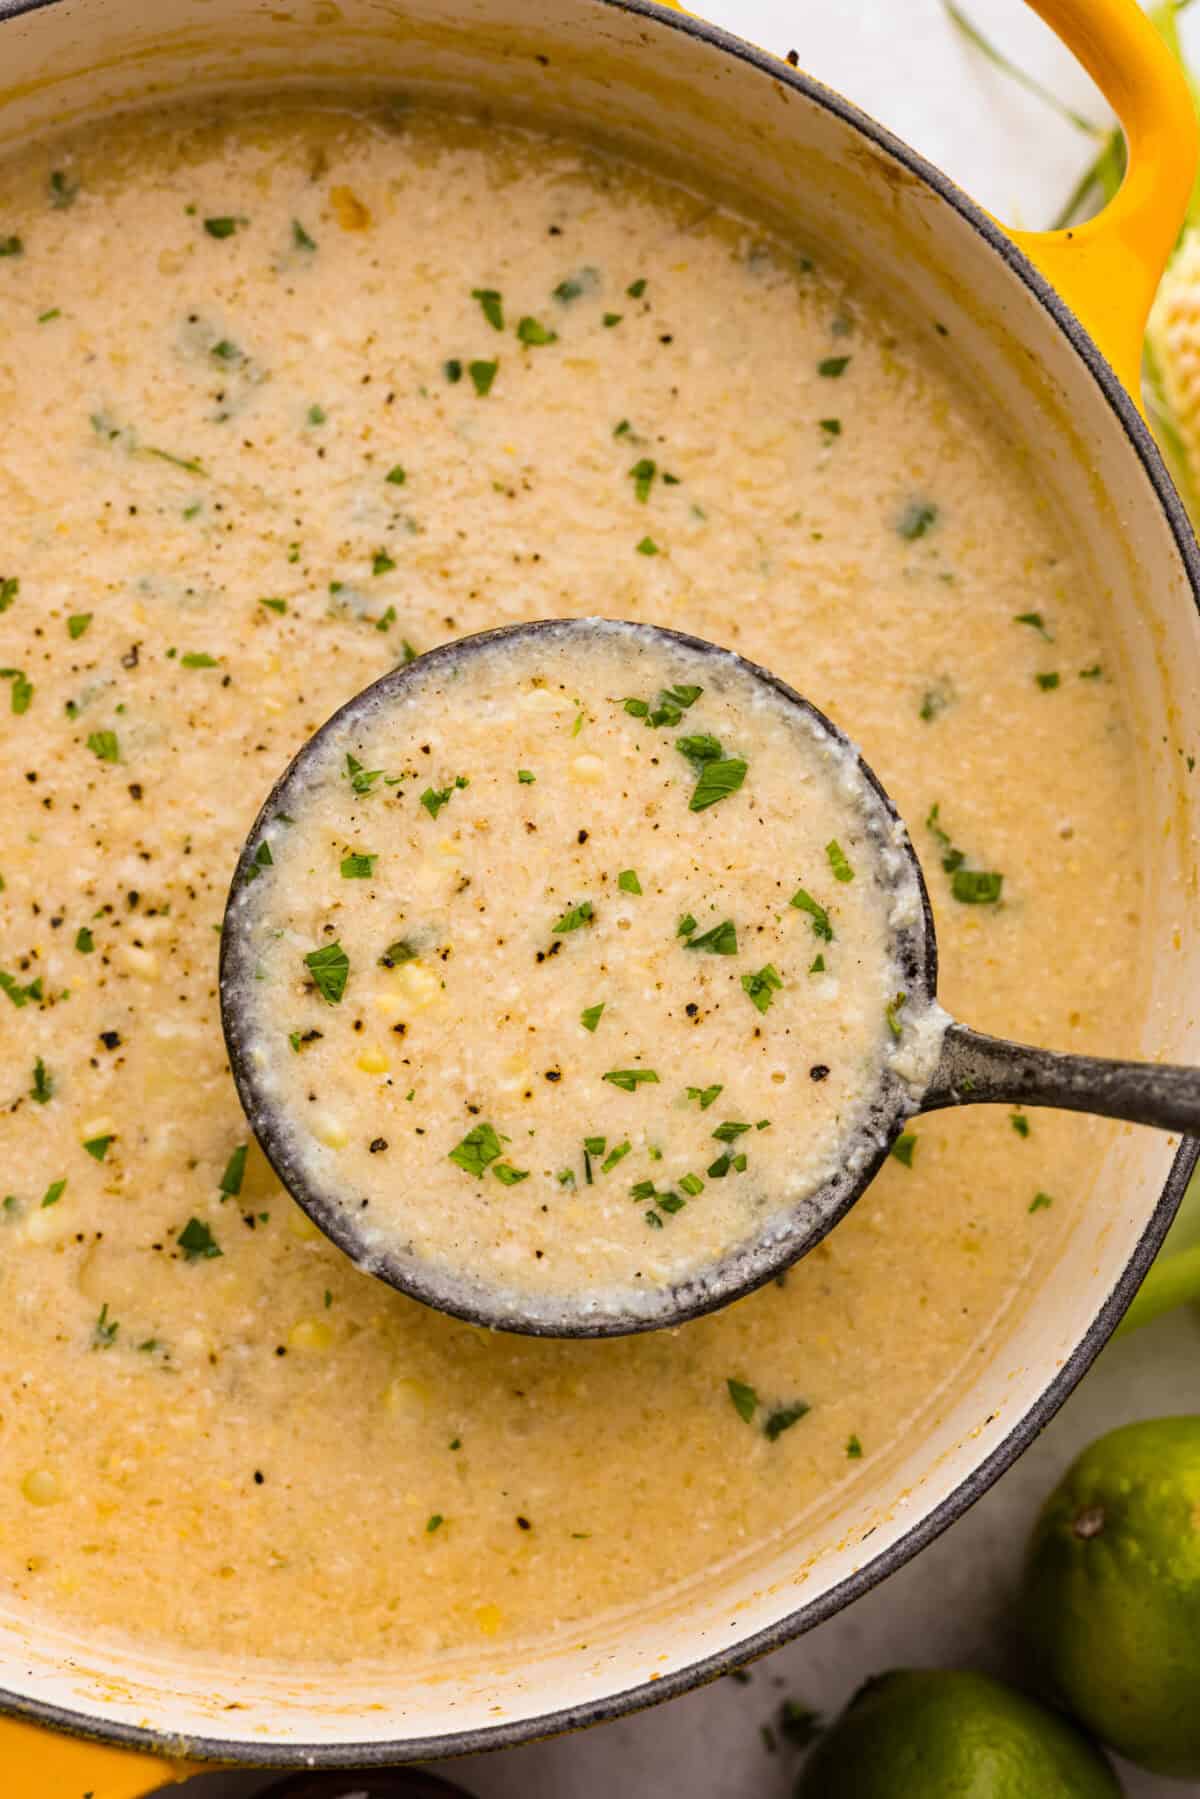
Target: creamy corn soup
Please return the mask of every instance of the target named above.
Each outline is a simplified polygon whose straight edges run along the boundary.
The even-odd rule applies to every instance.
[[[643,1314],[665,1288],[713,1270],[727,1251],[774,1232],[842,1166],[875,1152],[885,1069],[900,1066],[899,1116],[916,1104],[940,1043],[935,1010],[908,992],[897,928],[919,926],[922,901],[902,835],[841,738],[743,662],[624,623],[586,621],[485,638],[402,670],[333,720],[284,781],[257,824],[228,909],[224,1002],[257,1131],[288,1187],[330,1209],[364,1266],[425,1267],[504,1318],[534,1294],[578,1311]]]
[[[891,789],[929,867],[947,1007],[980,1027],[1074,1049],[1130,1050],[1140,1008],[1140,842],[1129,727],[1098,574],[1083,563],[1030,446],[960,376],[938,319],[895,312],[863,275],[579,146],[385,105],[358,111],[314,98],[143,118],[25,151],[0,166],[0,648],[5,810],[0,890],[0,1166],[0,1582],[7,1607],[215,1655],[407,1660],[569,1632],[664,1594],[786,1532],[802,1563],[806,1516],[861,1507],[891,1449],[961,1391],[1013,1298],[1034,1282],[1088,1196],[1108,1125],[994,1109],[918,1119],[849,1217],[779,1284],[673,1333],[567,1343],[486,1333],[416,1305],[355,1269],[286,1197],[248,1134],[221,1043],[217,935],[238,850],[279,771],[336,706],[410,655],[503,621],[587,613],[676,624],[770,666],[845,726]],[[843,898],[779,844],[780,893]],[[507,1000],[480,985],[477,1031],[502,1038]],[[424,824],[441,840],[471,811],[470,787]],[[739,1079],[699,1067],[693,1086]]]

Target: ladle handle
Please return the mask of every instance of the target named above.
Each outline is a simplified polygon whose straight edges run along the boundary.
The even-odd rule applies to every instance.
[[[939,1063],[919,1108],[925,1112],[968,1103],[1002,1103],[1082,1111],[1200,1137],[1200,1068],[1104,1059],[1031,1047],[988,1036],[953,1022],[946,1030]]]

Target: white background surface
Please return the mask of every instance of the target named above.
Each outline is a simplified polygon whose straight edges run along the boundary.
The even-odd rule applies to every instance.
[[[755,1668],[749,1686],[724,1681],[665,1707],[578,1736],[447,1766],[444,1771],[486,1799],[786,1799],[800,1761],[794,1752],[767,1753],[760,1735],[786,1693],[828,1713],[836,1712],[866,1676],[896,1665],[966,1665],[1019,1676],[1021,1652],[1013,1630],[1011,1603],[1023,1545],[1038,1504],[1079,1448],[1103,1431],[1131,1419],[1200,1408],[1200,1320],[1174,1317],[1109,1348],[1038,1444],[967,1516],[900,1573],[844,1613]],[[708,0],[696,7],[712,20],[776,52],[797,49],[801,66],[850,97],[936,162],[1000,218],[1015,226],[1048,224],[1094,151],[1089,140],[1007,80],[953,31],[938,0]],[[1088,80],[1020,0],[963,0],[970,16],[1016,59],[1100,124],[1108,115]],[[236,1799],[261,1790],[262,1777],[226,1776],[189,1786],[186,1799]],[[1200,1794],[1200,1783],[1165,1782],[1122,1768],[1129,1799]],[[1200,57],[1200,29],[1191,38]]]

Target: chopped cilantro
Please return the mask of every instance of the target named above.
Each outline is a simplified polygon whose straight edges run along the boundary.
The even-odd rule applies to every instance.
[[[180,658],[182,666],[193,668],[213,668],[219,666],[218,660],[203,652],[187,652]]]
[[[0,613],[5,612],[20,592],[20,582],[17,576],[0,577]],[[80,632],[71,632],[72,637],[81,634]],[[90,619],[91,615],[85,615]]]
[[[84,926],[79,928],[76,935],[74,947],[79,953],[88,954],[93,953],[95,946],[92,932],[89,927]]]
[[[693,1198],[704,1189],[704,1183],[702,1179],[693,1173],[689,1173],[680,1180],[679,1185],[682,1191]]]
[[[533,784],[536,780],[536,776],[532,771],[525,769],[519,769],[517,774],[518,782],[522,784]]]
[[[585,900],[568,909],[553,925],[552,929],[555,934],[570,933],[593,921],[595,916],[592,902]]]
[[[660,552],[660,548],[651,537],[646,535],[635,546],[637,553],[646,556],[657,556]]]
[[[40,1209],[50,1208],[59,1202],[67,1184],[67,1178],[63,1177],[51,1183],[42,1198],[40,1204]]]
[[[517,336],[520,342],[528,346],[542,346],[551,344],[557,341],[557,333],[533,317],[526,315],[521,318],[517,327]]]
[[[632,1092],[641,1084],[658,1084],[659,1075],[653,1070],[636,1068],[632,1069],[608,1071],[602,1076],[603,1080],[625,1091]]]
[[[851,1434],[847,1441],[846,1448],[846,1455],[848,1459],[861,1459],[863,1454],[861,1442],[857,1434]]]
[[[769,1441],[774,1442],[781,1435],[810,1412],[811,1408],[807,1402],[797,1401],[790,1405],[775,1409],[769,1414],[764,1425],[764,1433]]]
[[[741,1419],[748,1424],[752,1421],[759,1402],[756,1388],[731,1377],[726,1380],[727,1391],[731,1402]]]
[[[912,1169],[914,1153],[918,1140],[914,1133],[906,1132],[899,1135],[891,1147],[890,1154],[905,1166]]]
[[[896,527],[898,534],[906,541],[912,542],[924,537],[937,520],[939,510],[933,504],[925,501],[912,501],[906,507],[899,517]]]
[[[688,1098],[697,1100],[702,1111],[707,1110],[724,1089],[720,1083],[703,1088],[689,1086],[686,1090]]]
[[[732,757],[708,761],[704,764],[698,781],[689,802],[689,809],[694,812],[704,810],[740,789],[744,781],[748,766],[744,758]]]
[[[1102,667],[1098,663],[1087,668],[1079,670],[1079,679],[1099,679],[1102,674]]]
[[[233,217],[228,215],[206,218],[203,222],[203,226],[206,233],[215,239],[225,239],[230,237],[236,232],[238,221]]]
[[[952,875],[951,891],[955,899],[966,904],[992,904],[1000,901],[1004,877],[1001,873],[957,868]]]
[[[698,937],[689,934],[685,947],[689,950],[702,951],[722,955],[736,955],[738,948],[735,921],[725,920]]]
[[[375,784],[383,774],[383,770],[368,771],[353,755],[348,753],[346,759],[345,776],[350,782],[353,792],[360,795],[365,795],[371,792]]]
[[[93,614],[89,613],[68,616],[67,623],[68,633],[71,640],[77,640],[84,635],[92,621]]]
[[[890,1033],[894,1038],[899,1039],[902,1034],[902,1026],[900,1014],[907,1002],[907,996],[905,992],[898,992],[890,1003],[885,1007],[885,1016]]]
[[[696,773],[700,774],[709,762],[720,760],[724,754],[720,741],[708,733],[697,733],[676,739],[676,748],[692,765]]]
[[[791,898],[790,905],[808,914],[811,920],[811,927],[815,936],[826,942],[832,942],[834,935],[828,912],[805,890],[801,887]]]
[[[444,362],[443,371],[448,382],[454,385],[462,380],[463,366],[461,361],[455,357]]]
[[[618,313],[608,312],[604,312],[602,321],[605,328],[612,328],[622,322],[623,315]]]
[[[99,1162],[104,1162],[109,1147],[114,1139],[114,1134],[105,1134],[96,1137],[84,1140],[82,1146],[89,1155]]]
[[[501,1141],[490,1123],[483,1123],[473,1127],[449,1153],[447,1158],[473,1177],[482,1178],[491,1164],[498,1160],[502,1153]]]
[[[478,288],[471,290],[471,296],[479,302],[485,318],[496,331],[504,330],[504,320],[501,295],[497,290]]]
[[[848,355],[823,358],[818,364],[817,371],[820,376],[827,378],[837,378],[843,375],[852,358]]]
[[[826,418],[819,421],[820,427],[828,436],[835,437],[841,435],[842,427],[840,419],[836,418]]]
[[[490,392],[499,366],[498,360],[487,361],[483,360],[472,360],[468,366],[468,371],[478,397],[484,397]]]
[[[395,562],[386,549],[379,549],[374,554],[372,560],[372,575],[378,577],[397,567]]]
[[[581,1024],[589,1033],[594,1033],[605,1009],[605,1002],[601,1002],[584,1009],[581,1014]]]
[[[1028,1208],[1029,1213],[1033,1213],[1042,1209],[1049,1209],[1053,1203],[1052,1196],[1042,1191],[1038,1191]]]
[[[682,937],[688,937],[697,929],[697,920],[689,913],[682,916],[679,921],[676,934]]]
[[[529,1170],[520,1170],[505,1162],[495,1162],[490,1172],[506,1186],[512,1186],[528,1178]]]
[[[826,965],[823,953],[818,953],[812,962],[809,966],[808,973],[813,974],[822,973],[826,971]]]
[[[1031,1126],[1029,1120],[1021,1113],[1010,1113],[1009,1118],[1011,1126],[1018,1136],[1027,1139],[1031,1133]]]
[[[1060,684],[1060,674],[1056,672],[1038,672],[1035,677],[1037,686],[1043,691],[1051,691],[1058,688]]]
[[[119,747],[117,735],[113,730],[102,730],[90,733],[87,739],[87,746],[100,760],[115,763],[119,761]]]
[[[643,891],[636,870],[628,869],[620,872],[618,876],[618,888],[622,891],[638,896],[642,895]]]
[[[396,463],[386,474],[385,481],[390,484],[397,485],[405,485],[407,477],[403,465]]]
[[[628,471],[634,481],[636,499],[643,503],[648,502],[656,470],[656,463],[650,459],[642,458]]]
[[[434,1513],[427,1520],[425,1528],[427,1533],[433,1534],[441,1527],[444,1522],[444,1518],[442,1514]]]
[[[713,1138],[719,1141],[727,1143],[732,1142],[742,1135],[750,1131],[752,1127],[748,1122],[734,1120],[725,1120],[712,1133]]]
[[[263,606],[280,615],[287,613],[287,600],[277,597],[261,597],[259,603]]]
[[[762,1014],[766,1014],[773,1002],[774,993],[782,989],[782,980],[776,968],[768,963],[759,972],[742,974],[741,985],[755,1007]]]
[[[18,234],[11,234],[6,237],[0,237],[0,257],[13,257],[22,255],[24,251],[23,241]]]
[[[1053,641],[1052,636],[1046,628],[1042,615],[1035,611],[1014,615],[1013,621],[1033,628],[1047,641]]]
[[[336,941],[306,954],[303,960],[318,991],[328,1004],[340,1003],[346,987],[350,967],[348,955]]]
[[[625,291],[629,297],[640,298],[644,294],[647,284],[647,278],[643,277],[639,277],[627,286]]]
[[[32,1000],[41,1002],[42,996],[41,977],[36,978],[33,982],[23,986],[14,976],[0,968],[0,990],[4,991],[16,1007],[22,1008]]]
[[[854,870],[835,838],[826,845],[826,853],[833,876],[840,883],[850,883],[854,878]]]
[[[342,859],[340,866],[341,876],[346,879],[359,879],[372,877],[377,854],[352,852]]]
[[[317,247],[316,243],[299,220],[292,218],[292,239],[295,247],[306,251],[315,251]]]
[[[120,1328],[118,1321],[109,1319],[107,1301],[102,1306],[92,1331],[92,1348],[97,1349],[108,1349],[114,1344]]]
[[[231,1153],[218,1185],[219,1192],[228,1196],[237,1197],[241,1191],[248,1151],[248,1144],[242,1144],[235,1147]]]
[[[208,1225],[192,1216],[176,1239],[178,1246],[183,1249],[185,1260],[189,1262],[199,1259],[213,1259],[223,1254]]]
[[[379,959],[381,964],[386,967],[401,965],[416,958],[418,953],[405,939],[397,939],[388,946]]]

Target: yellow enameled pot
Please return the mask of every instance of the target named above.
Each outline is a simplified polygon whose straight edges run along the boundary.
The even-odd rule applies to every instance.
[[[717,30],[638,0],[156,0],[0,0],[0,149],[66,123],[180,92],[312,79],[440,92],[590,134],[872,268],[878,278],[951,327],[960,358],[995,392],[1052,469],[1058,500],[1108,582],[1108,599],[1135,713],[1142,804],[1150,821],[1146,952],[1153,991],[1142,1054],[1200,1061],[1200,1023],[1185,1003],[1200,987],[1200,940],[1188,924],[1197,884],[1200,801],[1185,774],[1189,722],[1200,717],[1200,555],[1136,405],[1142,334],[1149,305],[1183,217],[1195,165],[1195,119],[1182,77],[1134,0],[1032,0],[1111,99],[1129,137],[1129,171],[1119,195],[1095,221],[1067,232],[1007,235],[946,178],[854,108],[801,73]],[[335,1666],[310,1672],[183,1659],[89,1642],[0,1606],[0,1785],[6,1799],[130,1799],[201,1763],[263,1763],[283,1768],[375,1766],[506,1744],[605,1719],[715,1676],[820,1621],[917,1551],[976,1498],[1038,1432],[1107,1339],[1160,1244],[1197,1156],[1197,1145],[1128,1131],[1098,1169],[1096,1200],[1063,1247],[1061,1263],[1009,1318],[968,1389],[947,1400],[922,1441],[900,1448],[859,1493],[785,1540],[750,1547],[707,1584],[574,1642],[518,1654],[494,1643],[434,1680]]]

